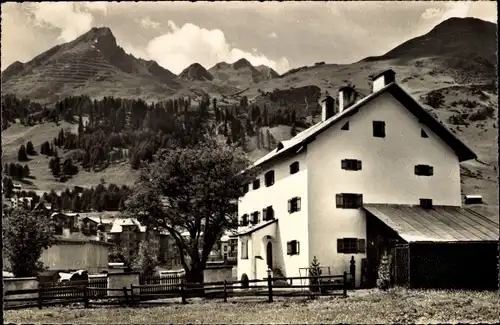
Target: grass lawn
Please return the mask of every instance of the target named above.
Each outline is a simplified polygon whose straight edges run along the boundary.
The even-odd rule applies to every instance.
[[[184,305],[177,303],[162,306],[129,308],[117,307],[104,307],[85,309],[81,307],[66,308],[60,307],[4,311],[5,323],[139,323],[143,324],[160,323],[326,323],[360,323],[364,324],[403,323],[496,323],[500,322],[499,297],[497,292],[486,292],[456,291],[455,292],[394,289],[386,292],[375,290],[361,290],[349,293],[348,298],[334,297],[324,297],[314,300],[302,298],[279,298],[273,303],[267,303],[264,298],[259,301],[244,301],[237,298],[229,298],[229,303],[224,303],[220,300],[204,301],[190,300],[190,304]]]

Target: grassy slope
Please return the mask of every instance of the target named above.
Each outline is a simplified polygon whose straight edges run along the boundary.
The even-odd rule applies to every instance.
[[[461,291],[450,292],[442,291],[422,291],[397,289],[384,292],[376,290],[361,290],[349,293],[348,298],[321,298],[316,300],[276,298],[275,303],[266,303],[263,298],[251,301],[235,298],[229,298],[230,304],[219,301],[198,301],[191,299],[189,305],[179,305],[179,298],[171,304],[162,307],[140,308],[126,308],[120,307],[91,309],[54,307],[50,308],[6,311],[4,315],[6,322],[21,323],[115,323],[119,320],[124,319],[131,323],[141,323],[145,324],[160,323],[278,323],[286,324],[301,323],[322,323],[326,324],[339,323],[383,324],[388,323],[416,324],[461,323],[499,323],[498,293],[492,292],[485,293]]]
[[[80,169],[79,173],[65,183],[57,182],[52,175],[48,167],[50,157],[42,155],[30,156],[31,161],[21,164],[28,164],[31,173],[36,179],[28,179],[20,183],[25,190],[36,190],[42,192],[47,192],[53,189],[57,191],[63,190],[67,187],[79,186],[86,187],[94,186],[100,183],[101,177],[108,183],[132,185],[136,179],[137,172],[130,169],[129,164],[125,163],[108,168],[105,170],[97,173],[87,172]],[[58,126],[54,123],[45,123],[29,127],[24,126],[18,123],[13,124],[2,133],[2,163],[17,162],[17,153],[20,146],[28,141],[32,141],[36,151],[39,151],[41,144],[45,141],[50,141],[57,136],[61,128],[76,131],[77,125],[62,121]],[[58,150],[62,157],[62,150]]]

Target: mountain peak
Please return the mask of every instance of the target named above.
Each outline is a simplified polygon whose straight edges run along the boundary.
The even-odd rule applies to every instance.
[[[193,63],[185,69],[179,74],[179,78],[186,80],[193,81],[210,81],[214,79],[213,77],[201,64],[197,63]]]
[[[238,69],[246,67],[253,67],[253,66],[247,59],[243,58],[240,59],[232,64],[233,68]]]

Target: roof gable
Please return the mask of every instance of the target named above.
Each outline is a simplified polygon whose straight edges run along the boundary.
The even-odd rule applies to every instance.
[[[344,119],[357,113],[363,106],[384,93],[388,92],[419,120],[423,124],[444,141],[457,155],[459,161],[463,161],[477,158],[477,155],[460,140],[450,131],[430,114],[414,99],[396,83],[392,82],[378,91],[366,96],[350,107],[326,120],[320,122],[301,132],[291,139],[286,141],[282,141],[283,148],[275,149],[263,157],[254,162],[252,168],[274,159],[284,153],[294,149],[297,149],[315,140],[316,136]]]

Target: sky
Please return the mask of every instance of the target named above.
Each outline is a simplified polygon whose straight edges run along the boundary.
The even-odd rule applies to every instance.
[[[192,63],[200,63],[207,69],[222,61],[232,63],[243,57],[255,65],[265,64],[280,73],[299,66],[310,65],[322,61],[329,63],[352,63],[369,56],[381,55],[407,40],[425,34],[442,21],[452,17],[473,17],[497,23],[496,1],[467,2],[463,1],[444,2],[392,1],[270,2],[237,1],[225,2],[142,2],[55,2],[33,3],[2,3],[1,58],[1,71],[15,61],[25,62],[56,45],[70,41],[94,27],[110,27],[119,44],[127,52],[144,59],[157,61],[160,65],[177,74]]]

